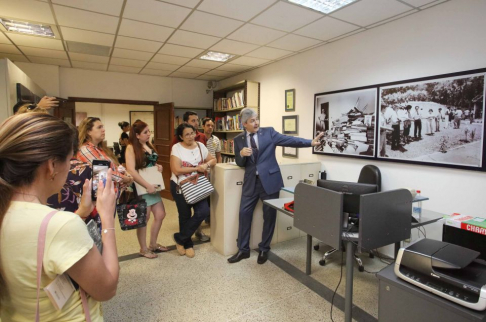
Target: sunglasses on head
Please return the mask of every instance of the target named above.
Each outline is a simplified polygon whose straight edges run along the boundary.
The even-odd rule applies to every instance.
[[[26,106],[27,110],[28,110],[30,111],[35,109],[36,107],[37,109],[37,105],[33,104],[29,104],[28,106],[27,104],[27,108]]]

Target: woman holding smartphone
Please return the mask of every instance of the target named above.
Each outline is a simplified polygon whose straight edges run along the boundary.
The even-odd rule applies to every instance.
[[[79,138],[80,148],[77,154],[77,159],[83,162],[89,163],[93,167],[93,160],[102,160],[109,161],[113,175],[113,179],[117,184],[117,190],[122,189],[129,185],[133,182],[133,178],[126,174],[124,166],[119,166],[115,156],[106,146],[104,142],[105,136],[105,129],[100,119],[95,117],[87,117],[79,126]]]
[[[165,208],[159,193],[154,186],[142,178],[137,170],[156,166],[159,172],[162,172],[162,166],[157,163],[158,155],[154,147],[150,142],[151,133],[147,124],[142,121],[136,121],[131,127],[129,135],[129,144],[127,147],[125,157],[128,172],[140,186],[144,186],[147,190],[147,194],[143,194],[142,197],[147,203],[147,223],[151,212],[154,214],[154,221],[151,228],[150,242],[148,248],[146,242],[146,234],[147,227],[137,228],[137,236],[140,246],[140,255],[150,259],[158,257],[155,253],[166,252],[168,248],[157,243],[158,235],[162,225],[163,220],[166,215]]]
[[[102,234],[103,254],[99,252],[88,232],[86,226],[79,216],[71,212],[61,211],[54,213],[47,226],[44,250],[42,277],[39,285],[41,290],[65,273],[88,294],[86,308],[84,312],[81,291],[75,291],[60,310],[56,309],[45,291],[40,291],[37,298],[37,255],[38,238],[42,222],[54,211],[46,205],[47,198],[61,189],[65,183],[70,167],[70,161],[78,146],[77,131],[73,126],[48,114],[28,113],[10,117],[0,124],[0,231],[0,317],[1,321],[35,321],[36,312],[42,317],[42,321],[84,321],[89,314],[93,322],[103,321],[100,302],[113,298],[117,289],[119,270],[114,227],[115,196],[110,170],[106,182],[106,188],[100,185],[98,193],[97,208],[100,214],[104,229]]]

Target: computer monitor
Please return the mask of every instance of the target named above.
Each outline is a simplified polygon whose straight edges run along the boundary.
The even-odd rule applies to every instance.
[[[374,193],[378,192],[378,186],[375,184],[370,184],[349,182],[328,180],[323,180],[319,179],[317,182],[317,186],[330,190],[343,193],[343,212],[351,214],[359,214],[360,202],[360,195]]]

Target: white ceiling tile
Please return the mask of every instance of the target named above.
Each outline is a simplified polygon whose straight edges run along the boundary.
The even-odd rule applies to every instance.
[[[118,48],[114,48],[113,50],[112,57],[124,58],[148,61],[153,55],[154,54],[150,53]]]
[[[236,72],[232,71],[213,70],[212,70],[205,74],[206,75],[217,76],[228,77],[228,76],[236,74]]]
[[[22,47],[19,47],[25,55],[29,56],[48,57],[48,58],[63,59],[67,60],[68,59],[67,55],[65,51],[46,49],[37,48],[31,47],[26,47],[20,46]]]
[[[0,31],[0,43],[9,44],[11,44],[10,40],[2,33]]]
[[[141,68],[137,67],[132,67],[122,66],[112,65],[110,64],[108,71],[116,72],[133,73],[135,74],[140,72]]]
[[[232,63],[237,64],[249,66],[256,66],[269,62],[269,60],[257,58],[249,57],[243,56],[245,57],[240,57],[234,60],[232,60]]]
[[[170,27],[178,27],[191,11],[190,9],[174,5],[153,0],[127,0],[123,17],[140,21],[153,23]]]
[[[190,60],[189,58],[185,58],[181,57],[166,55],[158,54],[153,57],[151,61],[156,62],[170,64],[178,65],[182,65],[186,63]]]
[[[236,64],[227,63],[217,68],[217,70],[221,70],[237,72],[241,72],[250,68],[249,66],[238,65]]]
[[[207,68],[211,69],[216,68],[222,65],[222,63],[220,62],[210,61],[198,59],[195,59],[186,64],[188,65],[186,66],[190,66],[202,68]]]
[[[180,72],[175,72],[169,75],[172,77],[188,78],[192,79],[195,78],[201,74],[186,73]]]
[[[141,71],[141,74],[149,75],[160,76],[168,76],[172,71],[161,70],[155,69],[150,69],[146,68]]]
[[[23,35],[9,33],[8,36],[16,45],[21,46],[26,46],[42,48],[60,50],[64,50],[64,48],[61,40],[39,37]]]
[[[328,40],[347,33],[360,28],[356,26],[330,17],[325,17],[305,27],[294,32],[294,33],[299,35],[306,36],[323,40]]]
[[[8,58],[10,60],[14,62],[18,61],[23,62],[29,62],[29,61],[25,56],[21,55],[12,54],[4,53],[0,53],[0,59],[4,58]]]
[[[381,0],[361,0],[331,14],[333,16],[343,20],[349,22],[362,26],[366,26],[391,17],[412,9],[411,7],[397,1]]]
[[[61,30],[64,40],[93,44],[112,47],[115,35],[110,34],[102,33],[84,30],[66,27],[61,27]]]
[[[230,1],[226,0],[206,0],[201,3],[197,9],[198,10],[216,14],[227,17],[247,21],[265,9],[272,4],[276,2],[276,0],[234,0]]]
[[[36,22],[41,22],[51,24],[56,24],[49,5],[50,4],[41,2],[29,0],[21,0],[9,1],[3,0],[5,1],[0,1],[0,10],[2,17],[9,18],[14,18],[22,20],[26,20]]]
[[[74,68],[88,69],[93,70],[97,70],[106,71],[108,66],[107,64],[88,62],[80,61],[76,61],[72,60],[72,64]]]
[[[407,16],[411,14],[419,12],[419,10],[417,9],[413,9],[411,10],[406,12],[400,15],[395,16],[389,19],[381,20],[381,21],[374,24],[368,25],[367,28],[372,28],[377,26],[383,24],[399,19]],[[365,30],[364,28],[361,30]]]
[[[235,30],[243,24],[243,22],[206,13],[197,11],[195,11],[183,24],[180,28],[184,30],[192,31],[213,36],[224,37],[229,34]]]
[[[61,66],[66,67],[71,67],[69,60],[55,59],[43,57],[38,57],[30,56],[29,58],[33,63],[44,64]]]
[[[201,75],[196,78],[196,79],[203,80],[213,80],[217,81],[226,78],[222,76],[218,76],[203,74],[205,75]]]
[[[149,62],[146,67],[146,68],[153,69],[169,71],[174,71],[176,70],[181,66],[179,65],[165,64],[161,63]]]
[[[166,41],[175,29],[167,27],[155,25],[154,24],[135,21],[127,19],[122,19],[119,31],[119,35],[127,36],[137,38],[150,40],[162,42]]]
[[[211,69],[193,67],[188,66],[184,66],[180,68],[176,71],[181,72],[188,73],[197,74],[201,75],[202,74],[209,71]]]
[[[177,30],[170,38],[168,41],[169,43],[206,49],[213,45],[222,38],[205,35],[195,33],[181,30]]]
[[[247,54],[248,57],[253,57],[267,59],[271,60],[280,58],[288,55],[293,53],[293,52],[280,49],[273,48],[267,47],[261,47]]]
[[[252,23],[284,31],[290,32],[303,26],[322,17],[322,14],[285,2],[279,2],[261,14],[259,16],[252,20]]]
[[[407,3],[415,7],[419,7],[430,3],[435,1],[437,0],[402,0],[402,1]]]
[[[250,24],[246,24],[241,28],[236,31],[232,34],[227,37],[229,39],[237,40],[253,44],[264,45],[277,39],[287,34],[284,32],[271,29]]]
[[[127,37],[122,36],[118,36],[116,40],[115,47],[135,50],[144,51],[155,53],[159,50],[163,43],[145,40]]]
[[[198,48],[188,47],[170,44],[165,44],[161,50],[158,52],[161,54],[165,54],[169,55],[185,57],[189,58],[193,58],[203,52],[204,51]]]
[[[123,4],[123,0],[102,0],[104,1],[96,0],[85,0],[81,1],[77,0],[52,0],[53,3],[77,8],[111,15],[118,16],[120,15],[122,6]]]
[[[257,45],[246,43],[236,41],[232,40],[224,39],[218,43],[212,47],[211,46],[211,50],[219,51],[221,52],[234,54],[239,55],[243,55],[259,47],[259,45]]]
[[[267,45],[267,46],[282,49],[294,51],[298,51],[308,47],[316,45],[322,42],[318,40],[291,34],[285,36]]]
[[[110,63],[110,64],[115,65],[121,66],[138,67],[143,67],[147,63],[146,61],[136,60],[127,59],[121,58],[112,57]]]
[[[109,60],[109,57],[99,56],[95,55],[83,54],[79,53],[69,52],[69,55],[72,61],[77,60],[75,61],[86,62],[90,62],[103,64],[107,64]]]
[[[88,30],[108,33],[115,34],[118,24],[119,18],[110,16],[67,7],[56,5],[54,5],[54,10],[56,14],[57,19],[60,26],[65,26]]]
[[[0,44],[0,52],[3,53],[16,54],[20,55],[22,54],[14,45],[10,44]]]
[[[434,1],[433,1],[427,4],[420,7],[421,9],[425,9],[430,7],[435,6],[442,3],[449,1],[450,0],[436,0]]]
[[[191,8],[193,8],[201,1],[199,0],[164,0],[164,2],[167,2],[183,6]]]

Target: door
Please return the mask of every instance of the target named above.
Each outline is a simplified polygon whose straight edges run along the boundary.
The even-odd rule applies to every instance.
[[[165,103],[154,105],[154,144],[159,156],[158,161],[163,167],[163,174],[165,189],[161,192],[161,196],[166,199],[173,200],[170,190],[170,179],[171,175],[170,164],[170,147],[174,134],[174,103]]]
[[[66,122],[71,124],[76,125],[75,114],[75,102],[61,98],[57,98],[59,102],[59,103],[58,107],[54,108],[54,116],[58,117]]]

